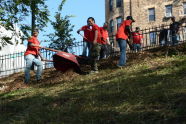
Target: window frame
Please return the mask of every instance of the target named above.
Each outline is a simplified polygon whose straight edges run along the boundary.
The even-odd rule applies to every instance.
[[[110,33],[113,33],[114,31],[114,20],[112,20],[114,19],[110,20],[109,29],[110,29]]]
[[[173,11],[173,7],[172,4],[168,4],[170,5],[165,5],[165,17],[172,17],[173,13],[172,15]],[[171,11],[172,12],[168,13],[169,8],[167,7],[171,7]],[[166,14],[171,14],[169,16]]]
[[[109,0],[109,10],[112,11],[113,11],[113,3],[114,1],[113,0]]]
[[[116,0],[116,6],[117,8],[122,7],[122,2],[124,1],[120,0]]]
[[[116,18],[117,26],[117,30],[121,24],[123,19],[122,16],[120,16]],[[120,24],[119,22],[118,24],[120,18],[121,20]]]
[[[156,20],[156,15],[155,8],[149,8],[148,11],[148,18],[149,22],[157,21]],[[153,14],[152,16],[151,14],[150,10],[151,12],[153,9]],[[153,20],[151,17],[153,16]]]
[[[156,38],[157,32],[153,31],[151,32],[149,32],[149,37],[150,45],[152,45],[156,44],[157,36]]]
[[[186,15],[186,2],[183,2],[183,15]]]

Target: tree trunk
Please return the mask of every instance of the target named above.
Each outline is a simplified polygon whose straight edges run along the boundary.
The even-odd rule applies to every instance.
[[[33,32],[36,27],[36,22],[35,24],[36,19],[36,15],[35,17],[36,11],[36,4],[35,0],[31,0],[31,18],[32,24],[31,31],[32,29],[31,34],[32,36],[33,34]]]

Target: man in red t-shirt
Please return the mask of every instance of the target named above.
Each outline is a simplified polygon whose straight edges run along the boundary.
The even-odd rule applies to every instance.
[[[89,35],[90,41],[91,42],[90,49],[91,66],[91,73],[98,73],[97,60],[98,59],[101,47],[101,37],[100,28],[99,26],[95,24],[95,21],[93,17],[89,17],[87,20],[88,25],[92,26],[92,29]]]
[[[90,34],[92,30],[92,26],[91,26],[88,24],[80,28],[77,32],[79,35],[80,33],[80,31],[84,31],[83,42],[83,49],[82,56],[87,56],[87,47],[88,49],[88,56],[90,56],[90,43],[92,39],[90,36]]]
[[[43,59],[39,51],[41,49],[39,48],[43,48],[40,45],[40,43],[37,38],[39,32],[37,32],[39,31],[35,29],[33,33],[33,36],[28,39],[28,42],[27,49],[24,55],[25,57],[26,64],[25,71],[25,79],[24,83],[26,83],[26,84],[30,82],[30,71],[33,64],[37,66],[36,79],[38,81],[42,80],[41,79],[42,72],[43,68],[43,65],[41,61],[42,59],[43,61]],[[40,61],[38,58],[40,55],[41,59]]]
[[[141,30],[139,29],[141,28],[137,27],[136,28],[135,32],[132,33],[133,41],[133,48],[135,52],[139,52],[141,49],[141,44],[143,37],[142,33],[141,35],[139,31]]]
[[[127,48],[126,40],[128,40],[131,35],[131,26],[133,22],[135,22],[132,16],[127,16],[127,19],[122,22],[116,34],[116,39],[120,48],[120,54],[121,52],[119,62],[117,65],[118,67],[122,67],[126,65],[126,46]]]
[[[108,54],[109,56],[108,49],[108,45],[110,45],[110,43],[108,35],[108,30],[107,32],[108,28],[108,24],[106,21],[103,26],[104,27],[100,27],[101,39],[102,46],[101,47],[100,55],[100,59],[104,59],[107,58]]]

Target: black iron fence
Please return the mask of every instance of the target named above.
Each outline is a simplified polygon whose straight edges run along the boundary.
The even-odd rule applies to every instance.
[[[172,45],[171,31],[170,30],[169,25],[162,25],[164,26],[159,26],[155,27],[147,28],[140,30],[140,34],[142,34],[143,38],[141,46],[142,46],[142,50],[149,49],[156,47],[162,46],[165,45]],[[180,43],[186,42],[186,25],[185,23],[183,24],[182,25],[179,30],[179,44],[182,44]],[[166,42],[168,43],[161,43],[160,40],[160,32],[164,29],[168,30],[167,31],[167,35],[166,38],[167,36]],[[115,36],[116,35],[111,35],[110,37],[109,35],[110,41],[113,45],[117,47],[117,42]],[[131,51],[128,46],[128,52],[130,52]]]
[[[11,74],[19,72],[24,70],[25,64],[24,57],[24,53],[22,52],[18,53],[16,53],[5,55],[1,55],[0,58],[0,78],[7,76]],[[159,40],[160,32],[163,28],[168,30],[167,31],[169,32],[169,27],[168,25],[164,26],[160,26],[151,28],[147,28],[140,31],[143,36],[142,46],[142,50],[144,50],[160,46],[160,45],[164,45],[166,44],[160,44]],[[83,50],[83,42],[75,42],[69,47],[68,52],[77,55],[81,55]],[[181,43],[186,42],[186,25],[184,24],[183,24],[180,29],[179,32],[179,36],[180,38],[179,43]],[[48,60],[52,60],[52,56],[56,53],[55,52],[43,49],[41,51],[43,57]],[[49,68],[53,68],[53,63],[51,62],[44,61],[43,63],[43,67],[44,69]],[[110,36],[111,47],[112,46],[117,46],[116,43],[115,36]],[[165,45],[170,45],[172,44],[171,38],[171,34],[169,33],[167,35],[167,41],[169,43]],[[118,54],[119,49],[116,50],[112,48],[110,53],[112,56],[119,55],[115,53],[117,52]],[[128,48],[128,52],[130,52],[133,50],[129,50]]]

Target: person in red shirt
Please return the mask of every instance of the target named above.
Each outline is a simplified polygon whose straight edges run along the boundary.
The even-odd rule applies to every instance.
[[[132,33],[133,41],[133,48],[135,52],[140,52],[141,50],[141,44],[143,37],[142,33],[141,35],[139,31],[141,30],[139,29],[141,28],[137,27],[136,28],[135,32]]]
[[[133,22],[135,22],[132,16],[127,16],[127,19],[122,22],[116,34],[116,39],[120,48],[120,56],[119,63],[117,65],[118,67],[122,67],[126,65],[126,49],[127,45],[126,40],[130,39],[129,38],[130,35],[131,37],[131,26]]]
[[[100,59],[106,59],[109,53],[108,52],[108,45],[110,45],[108,33],[107,29],[108,31],[108,24],[106,21],[103,26],[104,27],[100,27],[101,39],[102,46],[101,47],[100,55]]]
[[[80,31],[84,31],[83,44],[83,49],[82,56],[87,56],[87,51],[88,53],[88,56],[90,56],[90,44],[92,37],[91,39],[90,34],[92,30],[92,26],[89,25],[87,21],[87,25],[84,26],[80,28],[77,32],[79,35],[80,33]],[[88,47],[88,51],[87,50]]]
[[[44,48],[40,46],[40,43],[37,38],[39,32],[37,32],[39,31],[35,29],[33,32],[33,36],[28,39],[28,42],[27,49],[24,55],[25,57],[26,64],[25,71],[25,79],[24,83],[26,83],[26,84],[30,82],[30,71],[33,64],[37,66],[36,79],[38,81],[42,80],[41,79],[42,72],[43,68],[43,65],[41,61],[42,60],[44,59],[42,57],[39,50],[41,49],[39,48]],[[38,57],[39,57],[40,55],[41,59],[40,61]]]
[[[90,41],[91,43],[90,48],[90,52],[91,68],[91,73],[98,73],[97,60],[99,56],[100,51],[102,42],[101,39],[100,27],[99,26],[95,24],[95,19],[92,17],[90,17],[87,19],[88,25],[92,26],[92,29],[89,35]]]

